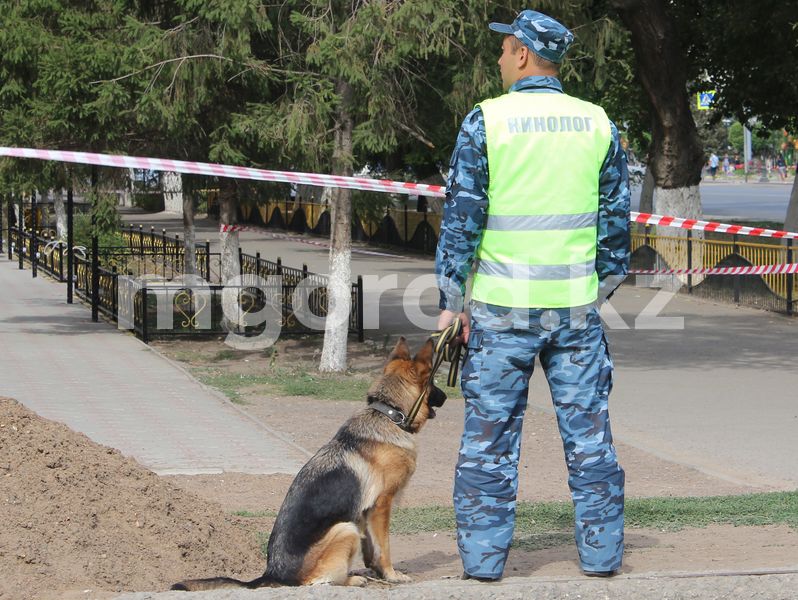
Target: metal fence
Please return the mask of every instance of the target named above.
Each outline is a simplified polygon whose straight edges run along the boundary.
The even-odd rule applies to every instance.
[[[387,208],[384,213],[370,218],[355,214],[352,220],[352,236],[354,240],[399,247],[428,253],[435,252],[441,221],[441,215],[425,210],[413,210],[406,205],[401,208]],[[256,205],[239,205],[238,222],[324,236],[329,236],[331,224],[329,205],[304,201],[300,198],[293,202],[285,201],[266,200]]]
[[[198,275],[205,282],[201,284],[176,281],[184,276],[184,250],[179,238],[131,228],[122,235],[129,246],[100,248],[95,264],[84,248],[73,249],[73,281],[75,294],[92,305],[93,312],[101,313],[117,323],[120,319],[146,342],[153,338],[189,335],[218,335],[232,332],[243,336],[258,336],[269,326],[287,333],[319,333],[324,331],[323,320],[328,314],[328,277],[308,271],[306,264],[300,269],[283,266],[279,258],[274,262],[239,252],[241,275],[257,275],[268,284],[221,285],[221,255],[211,252],[207,242],[196,247]],[[40,268],[59,281],[67,281],[66,244],[12,226],[7,229],[9,260],[16,253],[21,269],[25,260],[36,270]],[[362,277],[351,288],[351,308],[348,319],[349,332],[357,334],[359,342],[364,340]],[[269,276],[280,276],[280,288],[268,285]],[[259,323],[253,316],[268,313]]]
[[[131,225],[121,233],[127,246],[120,248],[108,248],[102,249],[106,257],[116,256],[129,262],[135,263],[139,274],[156,274],[166,278],[172,278],[185,274],[185,259],[184,244],[178,235],[168,236],[163,229],[159,235],[152,227],[146,232],[141,225],[137,228]],[[221,254],[210,252],[210,242],[195,244],[195,262],[198,275],[208,282],[221,283]]]
[[[796,259],[794,239],[750,238],[758,241],[741,241],[740,236],[711,232],[700,232],[684,231],[682,235],[661,235],[654,227],[635,224],[631,237],[632,247],[632,268],[643,269],[709,268],[782,264],[793,264]],[[798,278],[793,274],[749,275],[706,275],[694,274],[673,276],[685,293],[712,300],[765,309],[788,314],[794,314],[798,297]]]
[[[237,289],[238,307],[231,310],[246,321],[246,316],[258,312],[253,306],[269,304],[276,310],[279,306],[282,331],[289,333],[321,333],[324,329],[318,326],[318,320],[328,316],[328,277],[308,271],[306,264],[300,269],[283,266],[280,258],[275,262],[260,258],[259,252],[254,256],[244,253],[239,247],[239,266],[241,275],[256,275],[265,280],[270,276],[282,276],[282,288],[269,293],[267,298],[251,286],[231,286]],[[199,274],[210,283],[210,299],[207,306],[193,305],[174,309],[176,315],[191,311],[181,322],[186,321],[186,326],[171,326],[164,329],[155,327],[151,318],[140,328],[149,340],[155,336],[183,335],[191,333],[208,333],[207,329],[193,325],[206,309],[212,313],[210,333],[224,333],[236,319],[222,320],[223,306],[221,300],[224,288],[232,289],[230,285],[221,286],[221,255],[210,252],[207,241],[197,259]],[[159,235],[152,227],[148,233],[140,226],[136,228],[131,226],[122,234],[135,256],[147,258],[150,252],[157,258],[168,254],[172,260],[162,264],[160,273],[166,280],[182,274],[183,265],[182,244],[178,236],[170,237],[163,230]],[[359,342],[364,340],[363,307],[363,279],[358,275],[357,282],[351,285],[351,307],[348,320],[348,331],[357,334]],[[174,288],[158,283],[155,288],[177,302],[185,298],[179,291],[191,289],[186,287]],[[245,330],[256,335],[260,333],[259,328],[246,325]],[[151,307],[141,312],[142,318],[149,315]],[[196,292],[204,295],[207,289],[203,287]],[[157,275],[159,265],[155,264],[155,270],[149,273]],[[296,294],[298,290],[307,290],[307,294]]]
[[[323,319],[329,314],[328,277],[310,272],[304,264],[301,270],[283,266],[280,258],[275,262],[262,259],[258,252],[255,256],[244,254],[239,248],[239,261],[242,274],[255,275],[263,279],[278,276],[282,279],[284,291],[282,297],[284,320],[284,327],[308,330],[308,318],[298,318],[298,315],[305,315]],[[364,340],[363,312],[363,285],[362,276],[357,276],[357,282],[351,285],[351,306],[348,323],[349,331],[357,333],[359,342]]]

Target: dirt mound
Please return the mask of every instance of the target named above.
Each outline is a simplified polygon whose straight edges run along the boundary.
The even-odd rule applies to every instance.
[[[177,579],[220,574],[249,577],[259,574],[264,566],[257,540],[235,518],[225,514],[218,505],[203,500],[172,485],[115,450],[97,444],[61,424],[43,419],[13,400],[0,398],[0,566],[0,598],[51,598],[66,590],[163,590]]]

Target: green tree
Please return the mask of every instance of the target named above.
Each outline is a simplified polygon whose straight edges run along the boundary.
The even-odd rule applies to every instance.
[[[267,102],[271,96],[269,87],[272,80],[264,60],[270,57],[270,19],[262,4],[253,0],[177,0],[169,2],[148,4],[126,23],[125,33],[129,44],[122,54],[125,76],[102,82],[103,87],[112,88],[132,84],[138,92],[131,98],[130,109],[136,116],[135,131],[146,134],[151,155],[189,160],[212,161],[233,164],[261,164],[270,157],[261,148],[243,143],[233,130],[237,114],[246,112],[249,102]],[[172,194],[183,196],[184,238],[188,265],[193,264],[193,204],[191,190],[209,185],[195,177],[164,174]],[[220,214],[223,224],[234,224],[236,219],[240,184],[234,180],[220,179],[217,184],[220,189]],[[239,274],[237,232],[220,233],[222,248],[222,277],[225,282]]]
[[[125,92],[109,94],[92,83],[95,78],[112,77],[118,74],[122,35],[119,24],[125,20],[131,4],[123,1],[99,0],[90,3],[60,0],[21,0],[3,4],[3,26],[0,31],[0,141],[3,145],[105,151],[126,147],[129,142],[129,116]],[[69,186],[86,190],[88,181],[88,169],[61,164],[7,159],[0,163],[0,179],[5,188],[24,194]],[[62,196],[55,192],[56,212],[60,214]]]
[[[746,0],[730,0],[721,4],[710,0],[674,0],[674,8],[686,17],[681,20],[682,29],[689,38],[688,54],[692,62],[707,73],[716,92],[714,103],[716,119],[723,115],[733,115],[742,123],[748,122],[751,117],[756,117],[766,130],[779,130],[798,131],[798,80],[793,76],[791,68],[798,60],[798,37],[796,33],[798,18],[794,3],[765,0],[753,3]],[[798,184],[794,184],[785,221],[785,228],[794,231],[798,228]]]
[[[695,122],[691,113],[687,85],[694,78],[694,69],[683,53],[685,40],[670,2],[663,0],[610,0],[630,32],[639,78],[651,108],[652,122],[652,141],[648,166],[654,180],[653,203],[654,211],[688,217],[701,218],[699,183],[704,159],[704,155]]]
[[[276,37],[282,49],[270,67],[280,78],[281,93],[274,102],[253,103],[231,124],[231,134],[243,143],[266,148],[275,154],[276,163],[301,165],[314,170],[330,171],[337,175],[351,175],[358,156],[395,151],[407,139],[425,138],[416,121],[417,95],[424,81],[424,64],[432,58],[446,56],[462,34],[463,23],[458,17],[458,4],[450,0],[439,2],[424,0],[400,3],[385,1],[362,3],[313,0],[309,2],[290,1],[283,4]],[[333,314],[328,318],[320,369],[327,372],[346,369],[346,347],[351,279],[351,191],[336,188],[331,199],[331,234],[329,299]]]

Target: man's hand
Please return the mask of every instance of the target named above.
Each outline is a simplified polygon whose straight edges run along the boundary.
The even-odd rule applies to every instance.
[[[439,318],[437,327],[439,331],[450,326],[455,319],[459,319],[462,325],[462,334],[457,338],[462,344],[467,344],[470,331],[470,324],[467,316],[464,312],[458,313],[448,310],[443,310]]]

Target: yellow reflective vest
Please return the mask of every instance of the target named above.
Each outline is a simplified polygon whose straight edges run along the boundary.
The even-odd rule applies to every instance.
[[[485,120],[489,177],[487,220],[477,252],[478,264],[472,287],[472,299],[506,307],[557,308],[586,305],[597,300],[598,280],[596,272],[597,226],[600,172],[611,142],[611,131],[608,117],[602,108],[564,94],[511,92],[479,104]]]

